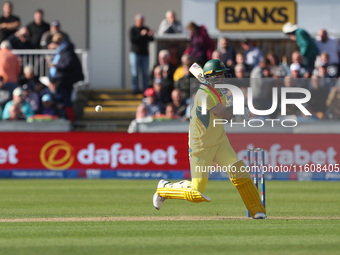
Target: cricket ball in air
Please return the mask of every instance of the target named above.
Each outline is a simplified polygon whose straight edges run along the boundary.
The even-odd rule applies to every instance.
[[[97,105],[95,108],[96,113],[97,112],[101,112],[102,110],[102,106],[101,105]]]

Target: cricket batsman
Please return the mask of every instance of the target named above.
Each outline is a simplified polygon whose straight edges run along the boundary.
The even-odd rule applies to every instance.
[[[221,84],[228,74],[228,70],[222,61],[215,59],[207,61],[203,68],[203,72],[204,76],[211,86],[201,85],[195,96],[194,104],[191,112],[191,116],[189,128],[189,155],[191,175],[191,181],[185,180],[175,183],[163,180],[159,181],[156,192],[153,197],[153,204],[155,208],[159,210],[162,206],[165,199],[179,199],[197,203],[198,202],[210,202],[211,200],[208,196],[204,195],[209,176],[209,171],[202,171],[215,163],[221,166],[227,166],[229,176],[230,180],[237,189],[251,217],[255,219],[266,219],[266,211],[262,203],[257,189],[243,161],[238,159],[236,154],[230,144],[225,132],[223,125],[214,125],[214,119],[222,119],[231,120],[233,116],[232,103],[227,104],[228,99],[221,89],[214,89],[212,85],[220,83]]]

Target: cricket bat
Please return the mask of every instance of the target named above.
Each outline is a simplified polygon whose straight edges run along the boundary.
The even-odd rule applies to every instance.
[[[222,105],[222,101],[221,101],[220,97],[217,92],[211,85],[204,76],[203,70],[197,63],[193,63],[189,69],[189,72],[194,75],[196,79],[197,79],[204,85],[212,91],[217,97],[221,105]]]
[[[209,85],[209,83],[204,76],[203,71],[203,70],[197,63],[193,63],[189,69],[190,73],[193,74],[196,79],[197,79],[202,83]]]

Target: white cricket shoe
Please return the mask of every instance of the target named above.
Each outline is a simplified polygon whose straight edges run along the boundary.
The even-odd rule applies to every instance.
[[[257,212],[254,217],[254,219],[265,219],[266,218],[266,214],[261,212]]]
[[[157,194],[157,191],[153,196],[153,203],[154,207],[158,210],[160,210],[162,206],[164,201],[165,201],[165,198],[162,197]],[[157,189],[160,188],[165,187],[166,183],[167,184],[171,182],[165,180],[161,180],[158,182]]]

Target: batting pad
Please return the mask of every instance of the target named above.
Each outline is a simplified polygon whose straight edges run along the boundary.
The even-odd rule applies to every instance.
[[[239,160],[232,164],[230,168],[227,171],[227,172],[231,181],[233,179],[244,178],[251,178],[251,177],[250,173],[245,164],[242,160]]]
[[[245,205],[248,210],[251,217],[254,217],[257,212],[261,212],[266,213],[266,210],[262,203],[257,189],[253,181],[250,176],[249,172],[237,172],[233,173],[229,173],[229,176],[231,181],[238,190]],[[245,165],[243,161],[237,161],[237,162],[233,164],[233,166],[240,167]]]
[[[211,200],[210,198],[202,194],[198,191],[193,189],[185,188],[171,188],[166,187],[162,188],[158,188],[157,190],[157,194],[162,197],[168,199],[176,199],[185,200],[196,203],[201,202],[210,202]]]

